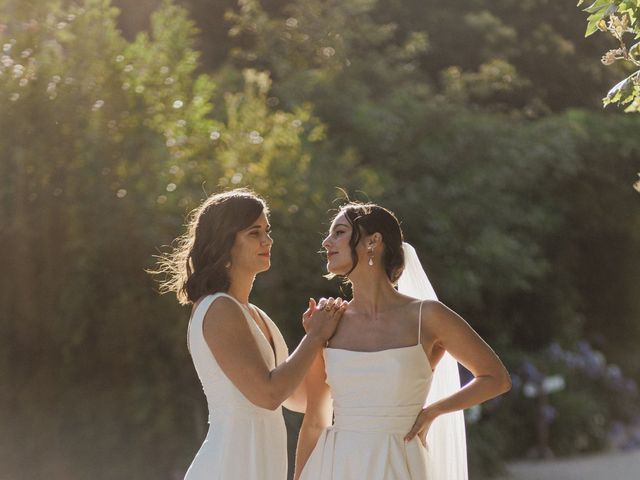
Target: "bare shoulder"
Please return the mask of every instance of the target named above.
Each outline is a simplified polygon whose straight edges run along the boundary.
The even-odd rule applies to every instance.
[[[204,326],[205,330],[209,326],[232,327],[233,325],[240,326],[246,323],[240,321],[243,317],[242,311],[239,305],[231,298],[224,296],[220,296],[219,298],[215,299],[206,312],[204,320]]]
[[[421,300],[417,298],[398,292],[397,293],[397,298],[399,301],[399,305],[404,306],[406,306],[412,304],[419,304]]]
[[[422,318],[437,317],[441,317],[446,316],[454,312],[441,302],[437,300],[423,300],[422,303]]]
[[[399,293],[397,296],[397,301],[396,306],[398,313],[402,313],[407,315],[412,318],[419,313],[420,306],[423,301],[417,298],[404,294]]]
[[[429,326],[436,329],[451,327],[463,324],[467,325],[463,318],[454,311],[441,302],[436,300],[426,300],[422,302],[422,311],[421,320],[425,326]]]

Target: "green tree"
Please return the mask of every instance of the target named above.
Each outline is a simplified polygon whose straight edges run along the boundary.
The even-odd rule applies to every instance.
[[[340,293],[338,283],[324,281],[320,242],[341,185],[353,196],[390,206],[402,220],[407,239],[416,246],[443,300],[464,314],[513,369],[553,340],[569,345],[584,337],[639,378],[640,361],[632,348],[640,336],[633,321],[638,316],[637,196],[623,181],[638,170],[638,119],[613,112],[566,110],[571,105],[594,109],[601,91],[623,70],[619,61],[610,69],[591,61],[609,38],[600,35],[583,42],[580,13],[574,6],[552,1],[451,1],[445,10],[434,2],[281,0],[266,2],[244,0],[227,15],[201,0],[182,0],[201,29],[197,32],[185,9],[155,0],[117,3],[130,15],[119,17],[108,1],[32,2],[0,0],[0,159],[0,262],[6,269],[0,283],[0,421],[16,442],[0,444],[0,465],[36,478],[159,478],[182,474],[205,432],[205,404],[184,344],[187,314],[171,297],[158,298],[145,269],[153,264],[152,255],[182,232],[183,217],[208,191],[250,184],[270,202],[274,233],[273,268],[257,280],[254,299],[281,325],[291,346],[300,338],[299,316],[309,296]],[[472,472],[490,471],[503,454],[526,451],[526,435],[517,446],[499,442],[530,425],[507,405],[504,411],[487,406],[480,424],[470,428]],[[587,416],[602,408],[603,394],[570,422],[588,422]],[[158,9],[148,21],[140,12]],[[293,434],[298,419],[287,416]]]
[[[203,400],[188,360],[184,341],[186,312],[179,310],[173,298],[159,299],[145,268],[150,267],[158,247],[180,234],[185,213],[203,198],[203,187],[212,190],[251,182],[281,210],[306,204],[307,145],[322,138],[322,127],[304,105],[287,112],[269,105],[269,74],[246,70],[239,91],[228,93],[222,106],[213,105],[216,86],[211,76],[197,74],[199,54],[194,48],[196,30],[184,10],[166,1],[152,17],[149,31],[138,34],[133,42],[125,40],[116,27],[117,10],[106,0],[91,0],[69,4],[4,0],[0,4],[2,51],[0,78],[0,240],[3,246],[0,259],[5,271],[0,282],[0,374],[2,378],[1,417],[12,444],[1,444],[3,476],[38,478],[154,478],[182,471],[194,452],[206,420]],[[156,458],[152,465],[143,458]]]
[[[525,18],[508,17],[505,11],[493,9],[493,17],[480,12],[468,20],[486,35],[499,24],[506,31],[493,44],[513,42],[514,51],[487,48],[475,73],[476,45],[447,50],[461,67],[448,67],[441,75],[444,91],[437,78],[425,77],[422,63],[437,40],[431,30],[410,32],[400,26],[408,18],[394,15],[374,2],[292,2],[274,14],[255,1],[243,1],[239,12],[230,16],[239,46],[234,55],[239,65],[255,65],[272,71],[276,98],[287,105],[310,100],[327,130],[328,139],[337,156],[348,154],[354,163],[344,166],[382,179],[381,190],[368,192],[373,199],[393,208],[403,219],[407,238],[418,247],[443,299],[463,313],[486,338],[509,358],[511,353],[532,354],[555,340],[569,345],[585,335],[618,362],[624,357],[610,328],[600,322],[605,306],[615,299],[617,315],[607,318],[634,339],[638,333],[624,319],[633,318],[638,306],[629,288],[619,288],[604,302],[591,273],[594,263],[576,260],[592,258],[602,249],[589,216],[600,207],[597,191],[602,191],[624,219],[620,231],[607,238],[624,247],[628,262],[617,256],[600,271],[626,286],[635,284],[626,267],[639,261],[626,246],[636,241],[634,204],[623,184],[597,183],[593,171],[618,178],[631,167],[638,143],[632,138],[615,148],[608,140],[606,156],[594,141],[617,137],[638,124],[632,119],[619,118],[616,114],[552,113],[571,102],[559,100],[563,92],[573,95],[586,90],[595,95],[603,77],[596,74],[586,53],[580,52],[579,68],[584,68],[586,85],[549,85],[549,90],[527,90],[538,77],[526,75],[527,56],[536,55],[536,65],[569,69],[579,35],[567,41],[558,33],[562,22],[553,20],[519,51],[509,27],[514,22],[525,36]],[[530,104],[513,102],[517,95],[534,98],[539,110],[529,112]],[[564,60],[553,57],[555,44],[566,46]],[[441,30],[460,27],[441,18]],[[602,216],[595,222],[606,230],[611,224]],[[482,447],[474,440],[471,448],[477,453]],[[490,458],[486,451],[473,458]],[[465,53],[474,59],[463,63]],[[536,44],[546,50],[534,52]],[[358,188],[343,183],[352,192]]]

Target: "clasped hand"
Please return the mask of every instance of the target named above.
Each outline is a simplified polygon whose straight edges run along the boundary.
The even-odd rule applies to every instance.
[[[304,312],[302,320],[303,326],[308,335],[317,335],[325,341],[328,341],[333,335],[342,316],[348,305],[348,302],[339,298],[321,298],[318,303],[312,298],[309,301],[308,309]]]

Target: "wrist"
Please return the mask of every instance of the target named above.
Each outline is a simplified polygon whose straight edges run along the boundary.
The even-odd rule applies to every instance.
[[[318,333],[310,332],[306,334],[306,339],[309,344],[316,348],[323,348],[326,344],[327,340],[322,336]]]
[[[439,416],[444,413],[440,410],[436,404],[432,404],[423,408],[423,413],[432,421],[436,419]]]

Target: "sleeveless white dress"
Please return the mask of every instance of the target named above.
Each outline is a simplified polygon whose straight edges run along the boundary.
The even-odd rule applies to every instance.
[[[334,407],[334,424],[322,433],[301,474],[300,480],[426,480],[431,478],[428,451],[416,436],[410,443],[405,443],[404,436],[409,432],[425,403],[432,379],[432,369],[422,346],[419,341],[417,345],[370,352],[362,352],[326,347],[324,354],[327,382],[330,388]],[[418,322],[418,340],[420,337],[420,322]]]
[[[203,331],[203,320],[211,304],[218,298],[224,296],[236,301],[241,308],[262,355],[270,370],[288,358],[287,346],[278,328],[262,310],[256,308],[269,328],[275,348],[275,354],[269,342],[244,306],[227,294],[218,293],[204,298],[196,308],[189,325],[188,344],[193,362],[208,402],[209,418],[209,429],[205,440],[186,473],[185,480],[285,480],[287,476],[287,449],[286,430],[281,406],[274,411],[255,406],[237,389],[220,368],[204,338]]]

